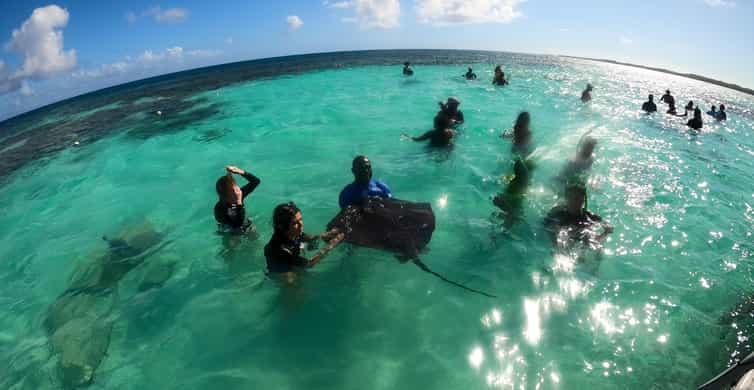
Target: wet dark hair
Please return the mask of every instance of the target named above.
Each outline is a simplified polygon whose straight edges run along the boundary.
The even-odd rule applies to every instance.
[[[652,94],[651,93],[648,97],[648,98],[650,101],[654,99],[654,95]]]
[[[221,177],[216,181],[216,191],[218,196],[221,201],[227,201],[230,197],[230,195],[233,191],[233,186],[237,184],[231,175],[225,175]]]
[[[719,108],[721,109],[719,110],[725,110],[725,105],[723,104],[721,104]]]
[[[280,204],[274,209],[273,216],[273,224],[274,232],[278,234],[285,234],[288,230],[297,213],[301,210],[296,206],[294,202],[287,202],[289,203]]]
[[[701,110],[697,107],[694,111],[694,119],[700,119],[701,121]]]
[[[526,111],[522,111],[518,116],[515,123],[513,130],[513,142],[516,143],[525,142],[527,138],[531,136],[531,133],[529,127],[531,121],[530,114]]]

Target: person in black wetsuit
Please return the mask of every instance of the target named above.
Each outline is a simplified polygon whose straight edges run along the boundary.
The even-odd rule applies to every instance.
[[[477,76],[473,71],[471,67],[468,67],[468,69],[465,75],[463,76],[467,79],[465,80],[476,80],[477,78]]]
[[[642,110],[648,113],[652,113],[657,111],[657,107],[653,100],[655,98],[654,97],[651,93],[648,97],[648,101],[643,104],[642,106]]]
[[[599,216],[590,212],[586,208],[586,187],[582,182],[574,181],[566,184],[565,193],[566,203],[552,208],[545,219],[545,228],[551,235],[553,243],[560,247],[564,247],[570,242],[581,242],[587,244],[601,244],[613,230],[612,226],[606,222]],[[602,233],[596,234],[595,227],[602,227]]]
[[[344,235],[336,230],[332,230],[319,235],[311,235],[304,233],[304,225],[300,209],[292,202],[276,206],[273,215],[274,234],[264,249],[268,271],[272,273],[286,273],[295,271],[299,269],[313,267],[339,243],[343,240]],[[301,256],[302,247],[307,243],[312,243],[320,238],[330,241],[327,246],[318,252],[310,259]]]
[[[673,96],[671,94],[670,90],[666,90],[666,92],[661,98],[661,102],[663,102],[669,105],[675,105],[675,100]]]
[[[403,71],[403,75],[408,76],[412,76],[414,73],[413,68],[412,70],[410,62],[405,62],[404,65]]]
[[[684,113],[685,114],[678,114],[677,111],[676,107],[674,102],[671,102],[669,105],[668,111],[665,113],[672,115],[680,117],[685,117],[688,115],[686,110]]]
[[[434,118],[435,128],[432,130],[428,131],[422,135],[417,137],[406,134],[402,135],[415,141],[421,141],[430,140],[430,146],[437,147],[445,147],[451,145],[455,133],[452,127],[452,121],[448,116],[441,112]]]
[[[434,121],[437,121],[441,114],[445,114],[451,121],[451,125],[454,126],[459,125],[464,123],[464,117],[463,112],[458,109],[460,102],[457,98],[453,97],[448,97],[447,103],[439,102],[440,110]],[[439,126],[435,122],[435,127]]]
[[[694,115],[692,119],[691,119],[687,122],[687,126],[695,130],[701,130],[703,126],[703,123],[701,111],[698,107],[694,110]],[[722,110],[722,105],[721,108]]]
[[[523,213],[523,204],[529,184],[530,178],[529,171],[524,161],[518,158],[514,164],[514,174],[513,178],[509,183],[504,192],[497,194],[493,199],[493,204],[501,210],[500,217],[504,219],[505,223],[505,227],[509,228],[513,226],[516,222],[520,221]]]
[[[590,102],[592,99],[591,93],[593,90],[593,86],[589,83],[588,83],[585,89],[582,93],[581,97],[581,101],[584,103]]]
[[[214,208],[214,215],[217,222],[222,228],[244,233],[249,232],[253,232],[256,230],[251,220],[246,218],[244,200],[249,194],[253,192],[260,183],[260,179],[252,174],[234,166],[226,166],[227,174],[219,178],[216,183],[216,189],[219,199]],[[249,182],[240,188],[233,178],[233,173],[242,176]]]
[[[493,81],[492,80],[493,85],[502,86],[508,85],[510,83],[505,79],[505,75],[500,65],[499,65],[495,67]]]

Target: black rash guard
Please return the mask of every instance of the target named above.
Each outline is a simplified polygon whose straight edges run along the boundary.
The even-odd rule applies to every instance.
[[[216,221],[220,224],[233,229],[237,229],[244,231],[252,225],[251,219],[246,218],[243,201],[249,194],[253,192],[260,183],[260,179],[248,172],[245,172],[241,175],[249,182],[241,188],[242,194],[242,205],[235,205],[227,204],[221,201],[217,202],[214,208],[214,214]]]
[[[309,260],[301,256],[302,247],[304,242],[308,242],[314,240],[314,236],[303,234],[297,239],[291,240],[281,234],[275,233],[265,247],[264,252],[266,259],[268,271],[272,273],[282,273],[295,271],[297,269],[307,267]]]
[[[567,207],[563,205],[552,208],[545,219],[545,227],[552,235],[553,242],[556,240],[559,233],[562,229],[567,229],[568,233],[569,239],[574,240],[582,240],[589,239],[582,234],[594,225],[602,222],[602,217],[585,210],[579,215],[573,215],[568,212]]]

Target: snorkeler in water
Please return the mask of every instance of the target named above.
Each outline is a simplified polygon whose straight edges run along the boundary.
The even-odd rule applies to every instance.
[[[246,217],[244,200],[249,194],[253,192],[260,183],[260,179],[252,174],[234,166],[226,166],[226,170],[227,174],[219,178],[216,183],[216,191],[219,199],[214,208],[214,215],[217,222],[221,227],[240,232],[250,232],[255,230],[254,226],[251,220]],[[240,175],[246,179],[248,183],[242,187],[238,186],[233,177],[233,174]]]
[[[669,105],[668,111],[666,113],[670,115],[681,117],[685,117],[688,116],[688,112],[686,111],[685,110],[684,114],[678,114],[677,111],[674,101],[673,103],[672,101]]]
[[[373,197],[386,198],[392,198],[393,195],[388,185],[381,181],[372,178],[372,168],[371,161],[365,156],[361,155],[354,158],[352,162],[352,172],[354,176],[354,181],[342,190],[339,197],[339,204],[341,208],[345,208],[351,205],[361,204],[367,198]]]
[[[642,110],[648,113],[653,113],[657,111],[657,107],[653,100],[655,98],[654,97],[651,93],[648,97],[648,101],[643,103],[642,108]]]
[[[669,105],[675,105],[675,100],[673,96],[671,94],[670,90],[666,90],[666,92],[661,98],[661,102],[663,102]]]
[[[404,133],[403,136],[411,139],[414,141],[421,141],[430,140],[430,146],[437,147],[445,147],[451,145],[453,139],[455,135],[455,132],[452,128],[452,121],[448,116],[441,112],[436,116],[434,121],[435,125],[434,129],[429,131],[418,137],[409,135]]]
[[[590,102],[592,99],[591,92],[593,91],[593,87],[591,83],[588,83],[584,91],[582,92],[581,97],[581,101],[584,103]]]
[[[343,240],[344,235],[336,230],[332,230],[319,235],[309,235],[304,232],[304,225],[300,209],[292,202],[276,206],[273,215],[274,234],[264,249],[268,271],[272,273],[288,273],[304,268],[312,267],[320,261],[338,244]],[[330,243],[309,259],[300,255],[305,243],[311,243],[321,238]]]
[[[508,80],[506,78],[501,66],[497,65],[494,70],[494,75],[492,83],[494,85],[500,86],[504,86],[509,84]]]
[[[521,155],[523,157],[527,157],[531,152],[531,143],[532,133],[530,127],[531,120],[529,112],[524,111],[519,114],[512,130],[504,132],[501,136],[503,138],[512,138],[512,151],[517,154]]]
[[[521,219],[524,198],[529,185],[530,178],[529,171],[525,163],[522,159],[517,159],[514,164],[514,174],[513,178],[509,183],[504,192],[497,194],[493,199],[493,204],[501,210],[501,217],[505,219],[505,223],[506,227],[510,227],[519,220]]]
[[[718,121],[723,121],[727,120],[727,114],[725,110],[725,105],[723,104],[720,105],[720,109],[719,111],[715,117]]]
[[[599,216],[588,211],[586,205],[586,187],[584,183],[579,181],[571,181],[566,184],[565,191],[565,204],[553,207],[545,218],[545,228],[551,234],[552,242],[561,248],[572,242],[581,242],[585,244],[601,244],[613,230],[613,227]],[[602,227],[602,232],[597,234],[596,228]]]
[[[694,115],[692,119],[691,119],[687,122],[687,126],[695,130],[701,130],[703,126],[703,122],[701,112],[701,110],[697,107],[694,111]],[[721,104],[721,108],[722,110],[722,106]]]
[[[459,125],[464,123],[464,117],[463,112],[458,109],[460,102],[457,98],[453,97],[447,97],[447,103],[439,102],[440,110],[437,115],[436,120],[442,114],[446,115],[451,121],[451,125],[454,126]]]
[[[477,78],[477,76],[473,71],[471,67],[468,67],[468,69],[464,76],[466,80],[476,80]]]
[[[413,68],[412,70],[410,62],[404,62],[403,73],[403,75],[408,76],[412,76],[414,73]]]

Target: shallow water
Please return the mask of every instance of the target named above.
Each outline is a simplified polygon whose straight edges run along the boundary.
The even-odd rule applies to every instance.
[[[120,105],[115,92],[74,119],[40,112],[0,148],[0,162],[7,167],[0,192],[0,301],[0,364],[0,388],[58,388],[56,361],[43,325],[48,307],[69,285],[74,268],[107,250],[101,235],[114,236],[147,220],[166,239],[145,261],[176,261],[174,275],[160,288],[137,291],[147,267],[139,266],[120,281],[110,320],[114,325],[107,356],[96,371],[93,389],[326,388],[514,388],[518,389],[627,388],[685,389],[699,384],[727,365],[731,353],[751,351],[748,339],[731,340],[731,324],[720,319],[752,292],[752,232],[754,228],[754,118],[752,97],[700,82],[626,67],[552,58],[500,56],[512,85],[497,89],[490,85],[492,67],[485,61],[474,65],[479,81],[463,81],[466,63],[417,65],[415,78],[402,78],[399,66],[369,65],[283,75],[217,85],[175,95],[153,86],[146,97],[131,91]],[[499,297],[492,299],[467,293],[376,250],[342,247],[301,278],[296,288],[283,289],[265,276],[262,248],[271,234],[271,211],[277,203],[294,200],[303,211],[307,231],[318,232],[337,211],[337,192],[352,180],[349,162],[358,153],[372,158],[375,176],[389,183],[397,198],[433,203],[438,225],[423,261],[436,271]],[[602,256],[580,264],[565,256],[554,255],[541,223],[546,212],[559,201],[552,179],[587,131],[599,141],[589,189],[589,208],[616,225]],[[523,109],[532,112],[536,165],[521,224],[504,230],[490,199],[503,188],[499,178],[512,172],[510,145],[498,137]],[[247,200],[247,213],[255,220],[262,238],[228,250],[215,232],[213,184],[228,163],[257,174],[263,182]],[[669,87],[682,107],[691,98],[704,109],[724,101],[730,120],[721,124],[706,120],[702,134],[689,134],[683,118],[641,114],[638,109],[648,93],[660,94]],[[436,151],[399,137],[404,132],[419,134],[430,128],[438,100],[457,95],[467,119],[452,151]],[[36,160],[8,161],[27,146],[24,134],[45,137],[34,121],[62,130]],[[72,133],[66,125],[85,118],[96,124],[90,132]],[[594,101],[584,106],[577,97],[587,82],[595,84]],[[182,75],[184,84],[207,76],[196,72]],[[459,62],[451,52],[435,62]]]

